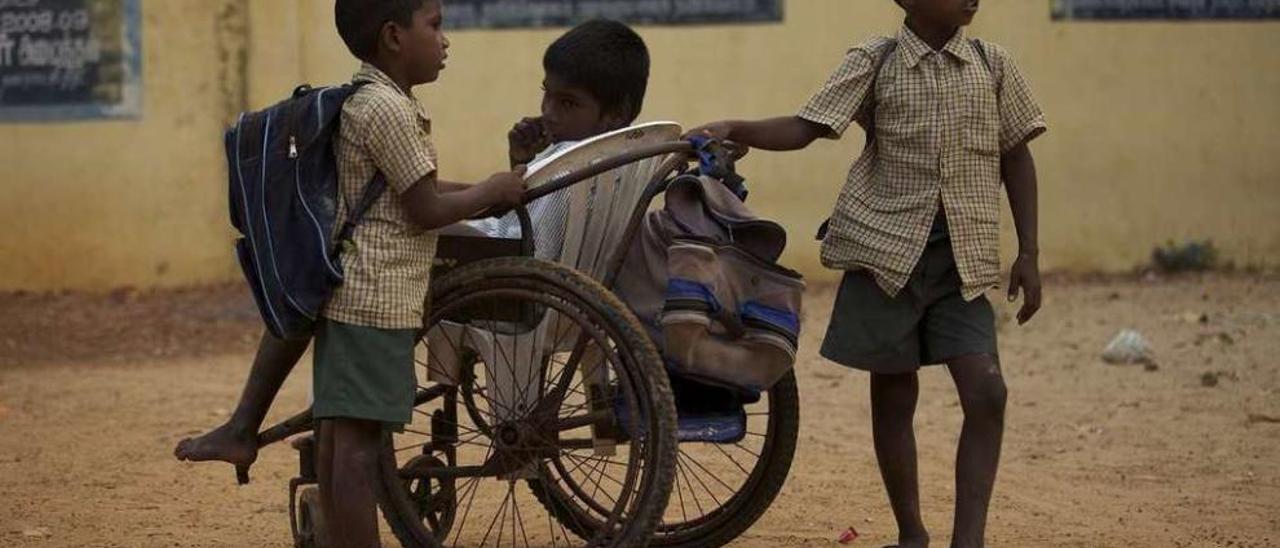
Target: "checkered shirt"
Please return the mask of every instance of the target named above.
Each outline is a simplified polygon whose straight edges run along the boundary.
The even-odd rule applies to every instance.
[[[346,280],[334,293],[323,314],[327,318],[345,323],[387,329],[412,329],[421,327],[432,262],[436,251],[436,232],[423,230],[411,222],[399,196],[420,180],[436,171],[436,151],[430,136],[430,119],[425,109],[416,99],[400,90],[388,76],[370,64],[364,64],[352,81],[369,81],[344,104],[339,132],[335,143],[341,196],[337,227],[344,223],[351,207],[359,201],[367,185],[379,171],[386,177],[388,188],[356,226],[353,236],[354,246],[345,246],[340,257]]]
[[[1001,183],[1001,155],[1025,140],[1036,137],[1046,129],[1044,117],[1012,58],[1001,48],[983,41],[983,48],[991,65],[989,69],[976,45],[960,31],[938,52],[904,26],[896,37],[875,38],[850,50],[837,70],[801,111],[799,117],[829,127],[834,138],[843,134],[853,122],[875,131],[874,138],[852,167],[838,199],[820,255],[825,266],[840,270],[869,269],[885,292],[894,296],[905,286],[926,245],[932,222],[941,205],[945,211],[964,298],[971,301],[999,283],[999,211]]]

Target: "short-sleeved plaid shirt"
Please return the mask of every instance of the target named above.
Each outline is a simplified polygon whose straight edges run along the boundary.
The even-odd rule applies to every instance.
[[[386,329],[411,329],[421,327],[431,268],[436,248],[436,232],[420,229],[410,221],[400,196],[420,180],[436,171],[436,152],[430,136],[430,119],[425,109],[416,99],[401,90],[387,75],[371,65],[365,63],[352,80],[368,82],[344,103],[338,136],[335,142],[341,196],[337,227],[345,222],[350,206],[358,202],[365,188],[379,171],[386,177],[388,188],[356,226],[353,236],[354,247],[345,248],[340,256],[345,276],[344,283],[336,289],[324,312],[326,318],[350,324]]]
[[[895,295],[905,286],[926,245],[932,223],[941,206],[945,211],[964,298],[971,301],[999,283],[999,213],[1002,153],[1046,130],[1044,118],[1017,66],[1003,49],[983,41],[981,50],[960,31],[938,52],[904,26],[896,38],[880,37],[851,49],[838,69],[798,114],[801,118],[827,126],[837,138],[854,122],[874,129],[874,139],[853,166],[835,208],[821,254],[824,265],[841,270],[869,269],[887,294]]]

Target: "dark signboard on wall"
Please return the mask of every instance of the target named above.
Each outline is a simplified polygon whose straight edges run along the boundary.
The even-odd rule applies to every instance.
[[[1053,0],[1053,18],[1061,20],[1082,19],[1280,19],[1280,0]]]
[[[51,121],[102,118],[136,117],[140,114],[141,102],[140,0],[0,0],[0,121]]]
[[[783,20],[783,0],[451,0],[445,4],[446,25],[454,29],[565,26],[596,17],[613,19],[635,24],[709,24],[770,22]]]

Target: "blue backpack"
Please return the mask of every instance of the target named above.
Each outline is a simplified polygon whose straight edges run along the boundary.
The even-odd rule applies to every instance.
[[[344,279],[338,255],[341,244],[350,239],[356,224],[386,189],[386,181],[380,174],[371,181],[340,231],[334,236],[339,197],[339,181],[333,142],[337,135],[343,103],[363,85],[359,83],[318,89],[300,85],[290,98],[264,110],[241,114],[235,126],[226,132],[225,143],[230,179],[230,221],[242,236],[235,243],[238,259],[266,326],[273,335],[284,340],[311,336],[315,321],[334,290]]]

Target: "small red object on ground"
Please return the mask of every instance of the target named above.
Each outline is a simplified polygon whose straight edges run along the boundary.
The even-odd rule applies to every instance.
[[[857,539],[859,535],[855,528],[850,527],[839,536],[838,541],[841,544],[850,544]]]

